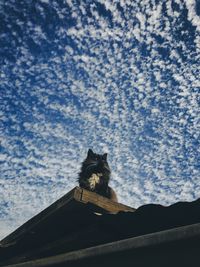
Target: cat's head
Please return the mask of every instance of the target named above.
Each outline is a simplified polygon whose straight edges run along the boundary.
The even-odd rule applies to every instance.
[[[107,153],[102,154],[97,154],[92,151],[92,149],[89,149],[87,155],[87,156],[83,164],[84,164],[85,168],[87,168],[87,170],[96,173],[110,173],[110,169],[107,160]]]

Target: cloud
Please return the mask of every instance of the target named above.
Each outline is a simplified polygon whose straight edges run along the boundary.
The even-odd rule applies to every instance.
[[[135,207],[148,203],[158,203],[166,205],[182,200],[189,201],[199,197],[199,151],[198,147],[199,117],[198,95],[199,91],[199,37],[198,15],[193,1],[157,3],[150,1],[121,1],[117,3],[110,1],[98,1],[90,5],[84,1],[80,3],[68,1],[53,3],[46,1],[37,1],[36,14],[30,12],[30,6],[26,3],[8,3],[0,8],[0,15],[4,23],[0,50],[3,63],[1,67],[1,80],[3,107],[1,113],[3,133],[1,138],[1,177],[0,184],[1,226],[0,237],[4,236],[77,185],[76,179],[82,162],[89,147],[98,153],[108,152],[108,157],[112,172],[111,184],[117,192],[120,202]]]

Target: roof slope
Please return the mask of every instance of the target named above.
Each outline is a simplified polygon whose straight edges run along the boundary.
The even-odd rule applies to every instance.
[[[151,204],[140,207],[136,210],[122,204],[113,202],[96,194],[80,188],[75,188],[70,192],[45,210],[23,225],[10,235],[0,242],[0,266],[40,259],[47,257],[60,255],[68,253],[77,252],[81,249],[86,249],[107,244],[114,241],[116,245],[114,247],[118,248],[117,243],[130,237],[134,243],[134,237],[140,238],[142,243],[144,235],[153,234],[151,238],[155,244],[160,238],[155,234],[161,231],[170,231],[170,241],[168,232],[161,236],[163,243],[168,243],[181,238],[186,239],[188,245],[194,238],[194,233],[197,233],[196,238],[200,244],[199,226],[200,220],[200,199],[192,202],[180,202],[167,207]],[[187,227],[193,224],[197,224],[194,227],[184,228],[185,225]],[[95,212],[101,212],[103,216],[98,216]],[[179,236],[177,233],[176,228],[179,228]]]
[[[135,211],[135,209],[112,201],[99,195],[81,188],[76,187],[43,211],[25,223],[5,238],[0,243],[0,265],[15,262],[20,262],[29,259],[51,255],[57,253],[66,252],[88,247],[99,244],[102,244],[116,239],[115,235],[116,235],[115,231],[112,231],[108,234],[104,227],[99,220],[100,217],[96,213],[104,214],[109,213],[115,214],[120,211]]]

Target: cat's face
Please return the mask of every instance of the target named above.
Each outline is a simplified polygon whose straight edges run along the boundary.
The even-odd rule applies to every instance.
[[[94,153],[90,148],[88,151],[88,152],[86,160],[85,159],[84,164],[88,171],[90,170],[91,172],[98,173],[102,173],[106,172],[110,173],[110,169],[107,160],[107,153],[106,153],[102,155]]]

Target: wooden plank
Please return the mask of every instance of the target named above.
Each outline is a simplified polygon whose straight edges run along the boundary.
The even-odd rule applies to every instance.
[[[114,202],[104,197],[93,192],[87,191],[89,190],[82,189],[82,193],[81,198],[80,200],[84,203],[90,203],[96,206],[100,207],[106,211],[110,212],[111,213],[117,213],[120,211],[125,211],[134,212],[135,210],[135,209],[128,206],[124,205],[120,203]]]
[[[83,201],[81,201],[83,190],[83,189],[79,187],[75,187],[74,191],[74,195],[73,195],[75,200],[81,202]]]

